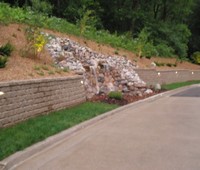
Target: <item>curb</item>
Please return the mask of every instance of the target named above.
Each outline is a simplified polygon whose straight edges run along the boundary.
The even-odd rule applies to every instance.
[[[1,161],[0,162],[0,170],[6,170],[10,169],[18,164],[19,164],[29,158],[29,159],[37,153],[51,148],[54,147],[63,141],[63,140],[72,136],[79,132],[79,131],[88,127],[113,115],[120,113],[120,111],[125,110],[133,106],[139,106],[144,103],[153,101],[165,97],[170,96],[174,94],[188,89],[192,87],[200,86],[200,85],[190,85],[192,86],[188,86],[169,91],[152,96],[135,102],[118,108],[114,110],[110,111],[98,116],[86,121],[79,124],[73,127],[63,131],[42,141],[35,144],[27,148],[22,151],[17,152]]]

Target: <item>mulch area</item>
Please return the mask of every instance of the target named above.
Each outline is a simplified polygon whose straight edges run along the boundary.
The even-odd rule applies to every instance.
[[[93,96],[93,98],[89,99],[89,101],[94,102],[101,102],[111,104],[116,104],[120,106],[127,105],[127,104],[135,102],[149,97],[160,93],[164,92],[164,90],[159,90],[161,91],[153,92],[152,94],[141,96],[143,97],[137,96],[133,96],[128,94],[124,94],[123,97],[123,99],[119,100],[113,98],[109,98],[106,94],[101,94]]]

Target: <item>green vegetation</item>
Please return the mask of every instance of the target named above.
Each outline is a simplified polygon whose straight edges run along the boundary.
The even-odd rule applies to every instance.
[[[155,60],[154,64],[155,63],[157,67],[165,66],[166,64],[165,63],[157,62]]]
[[[5,67],[8,60],[8,58],[11,54],[14,49],[14,48],[10,43],[6,43],[6,44],[0,47],[0,68],[4,68]]]
[[[92,11],[91,10],[87,10],[84,14],[82,18],[80,20],[78,24],[80,29],[80,34],[83,35],[83,32],[84,34],[86,30],[90,27],[89,23],[88,23],[91,17]]]
[[[37,65],[36,64],[33,68],[34,70],[39,71],[41,70],[41,66]]]
[[[43,76],[45,75],[44,71],[40,70],[36,72],[38,75]]]
[[[158,52],[156,48],[153,44],[154,43],[149,40],[150,35],[146,28],[144,29],[139,33],[138,38],[135,38],[134,40],[134,44],[133,48],[135,49],[136,53],[140,59],[143,56],[149,57],[152,56],[158,56]]]
[[[118,91],[111,91],[108,95],[109,98],[117,99],[118,100],[122,100],[123,97],[122,92]]]
[[[63,70],[59,68],[56,68],[55,71],[56,73],[61,74]]]
[[[64,72],[69,72],[70,71],[68,67],[66,67],[61,70]]]
[[[167,90],[171,90],[182,87],[194,84],[199,84],[200,82],[200,80],[193,80],[195,81],[182,82],[174,83],[170,84],[162,85],[162,89]]]
[[[44,34],[43,35],[38,27],[28,27],[25,32],[26,34],[26,38],[28,42],[24,50],[27,55],[27,57],[30,56],[36,57],[40,57],[43,50],[44,50],[44,46],[46,45],[47,41],[47,39]]]
[[[41,65],[35,65],[33,68],[33,69],[35,72],[37,74],[41,76],[44,76],[48,74],[49,75],[55,75],[56,73],[59,74],[66,73],[70,72],[69,68],[66,67],[61,69],[62,68],[58,68],[56,65],[52,65],[51,67],[46,66],[48,65],[43,64]]]
[[[14,49],[14,48],[10,43],[6,43],[6,44],[0,47],[0,55],[5,56],[10,56],[12,52]]]
[[[119,55],[119,51],[117,49],[116,51],[115,49],[114,54]]]
[[[177,67],[177,64],[175,63],[176,64],[168,63],[168,66],[171,67]]]
[[[43,1],[39,0],[31,0],[31,7],[32,11],[36,12],[37,13],[45,14],[46,15],[50,15],[52,13],[53,7],[50,3],[47,2],[42,0]]]
[[[0,129],[0,161],[6,157],[31,145],[57,133],[62,131],[91,118],[111,110],[117,108],[117,105],[112,105],[101,103],[92,103],[88,102],[72,108],[59,111],[46,115],[36,117],[8,128]]]
[[[2,3],[0,3],[0,22],[6,24],[14,22],[23,23],[27,24],[31,26],[27,31],[28,35],[28,39],[32,40],[34,40],[30,38],[34,35],[31,31],[32,27],[41,27],[50,29],[61,32],[66,33],[72,34],[77,36],[81,36],[80,29],[79,27],[66,21],[66,20],[54,17],[49,17],[45,15],[40,13],[36,13],[28,9],[24,9],[17,7],[18,8],[14,7],[11,8],[8,4]],[[83,36],[89,39],[92,39],[100,43],[102,43],[109,44],[114,47],[119,47],[132,51],[134,51],[132,47],[133,47],[133,40],[129,39],[126,39],[126,37],[122,35],[123,36],[118,36],[114,34],[111,34],[107,31],[96,31],[96,29],[89,27],[90,28],[86,27],[90,30],[85,30],[84,29],[82,37]],[[33,45],[29,45],[31,46],[28,46],[26,51],[31,51]],[[22,53],[26,55],[31,56],[25,52]]]
[[[196,0],[196,4],[194,5],[192,14],[190,15],[188,21],[190,31],[191,29],[192,34],[190,38],[189,45],[189,55],[192,55],[194,52],[199,51],[200,51],[200,1]]]
[[[192,55],[192,60],[195,62],[193,63],[200,64],[200,52],[198,52],[200,51],[196,52]]]
[[[49,71],[48,72],[49,75],[54,75],[55,73],[55,72],[51,70]]]
[[[174,63],[168,63],[156,62],[155,60],[154,64],[155,63],[157,67],[167,66],[168,67],[177,67],[177,63],[173,64]]]
[[[49,69],[47,65],[43,65],[41,66],[43,70],[49,71]]]
[[[135,52],[139,56],[149,57],[154,56],[161,56],[172,57],[179,56],[179,58],[184,59],[187,57],[188,43],[191,33],[187,25],[193,25],[187,22],[188,21],[192,22],[189,17],[193,10],[194,11],[193,15],[198,16],[199,9],[197,0],[181,1],[183,0],[171,1],[161,0],[157,1],[153,0],[148,2],[144,1],[129,0],[125,1],[120,0],[114,1],[101,0],[94,1],[90,0],[76,1],[70,1],[58,0],[60,1],[44,0],[40,1],[38,0],[26,1],[20,0],[15,3],[10,2],[12,7],[4,3],[0,3],[0,22],[3,24],[7,24],[13,22],[24,23],[29,25],[51,29],[61,32],[72,34],[78,36],[82,36],[86,38],[94,40],[99,43],[108,44],[116,48],[123,48]],[[195,30],[198,35],[198,29],[191,27]],[[200,44],[196,40],[194,44]],[[198,23],[199,19],[194,21]]]
[[[0,54],[0,68],[4,68],[5,67],[8,60],[8,57],[4,56],[1,56]]]

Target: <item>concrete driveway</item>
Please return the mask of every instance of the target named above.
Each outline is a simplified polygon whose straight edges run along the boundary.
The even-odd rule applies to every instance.
[[[113,115],[91,124],[85,128],[77,131],[70,136],[58,141],[46,148],[36,152],[33,156],[28,156],[22,160],[14,163],[9,169],[22,170],[34,170],[38,169],[43,170],[200,170],[200,86],[196,85],[191,87],[165,94],[161,97],[152,98],[145,101],[129,105],[124,108]],[[4,161],[12,161],[12,157]]]

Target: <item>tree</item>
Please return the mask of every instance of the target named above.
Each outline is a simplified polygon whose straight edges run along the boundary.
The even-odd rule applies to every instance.
[[[189,55],[190,55],[197,51],[200,51],[200,1],[198,0],[196,0],[196,6],[195,6],[192,14],[190,15],[189,20],[189,27],[192,33],[192,35],[190,39],[189,46]]]
[[[149,35],[150,43],[157,47],[160,51],[160,55],[164,54],[161,51],[169,53],[173,53],[182,57],[186,57],[188,40],[190,35],[190,31],[188,28],[188,17],[194,9],[194,13],[191,15],[189,25],[193,35],[190,41],[190,52],[192,52],[199,49],[200,40],[199,36],[199,32],[200,0],[42,0],[51,6],[53,6],[53,10],[52,15],[63,18],[75,24],[79,23],[87,11],[95,11],[91,14],[94,19],[91,24],[98,29],[105,29],[112,33],[123,34],[128,34],[132,36],[132,38],[137,38],[143,29],[146,28]],[[16,0],[18,1],[9,0],[8,2],[13,5],[18,4],[19,6],[28,5],[32,6],[34,8],[33,2],[37,0]],[[38,7],[40,11],[44,9],[43,8]],[[169,48],[167,50],[163,49],[167,47]]]

